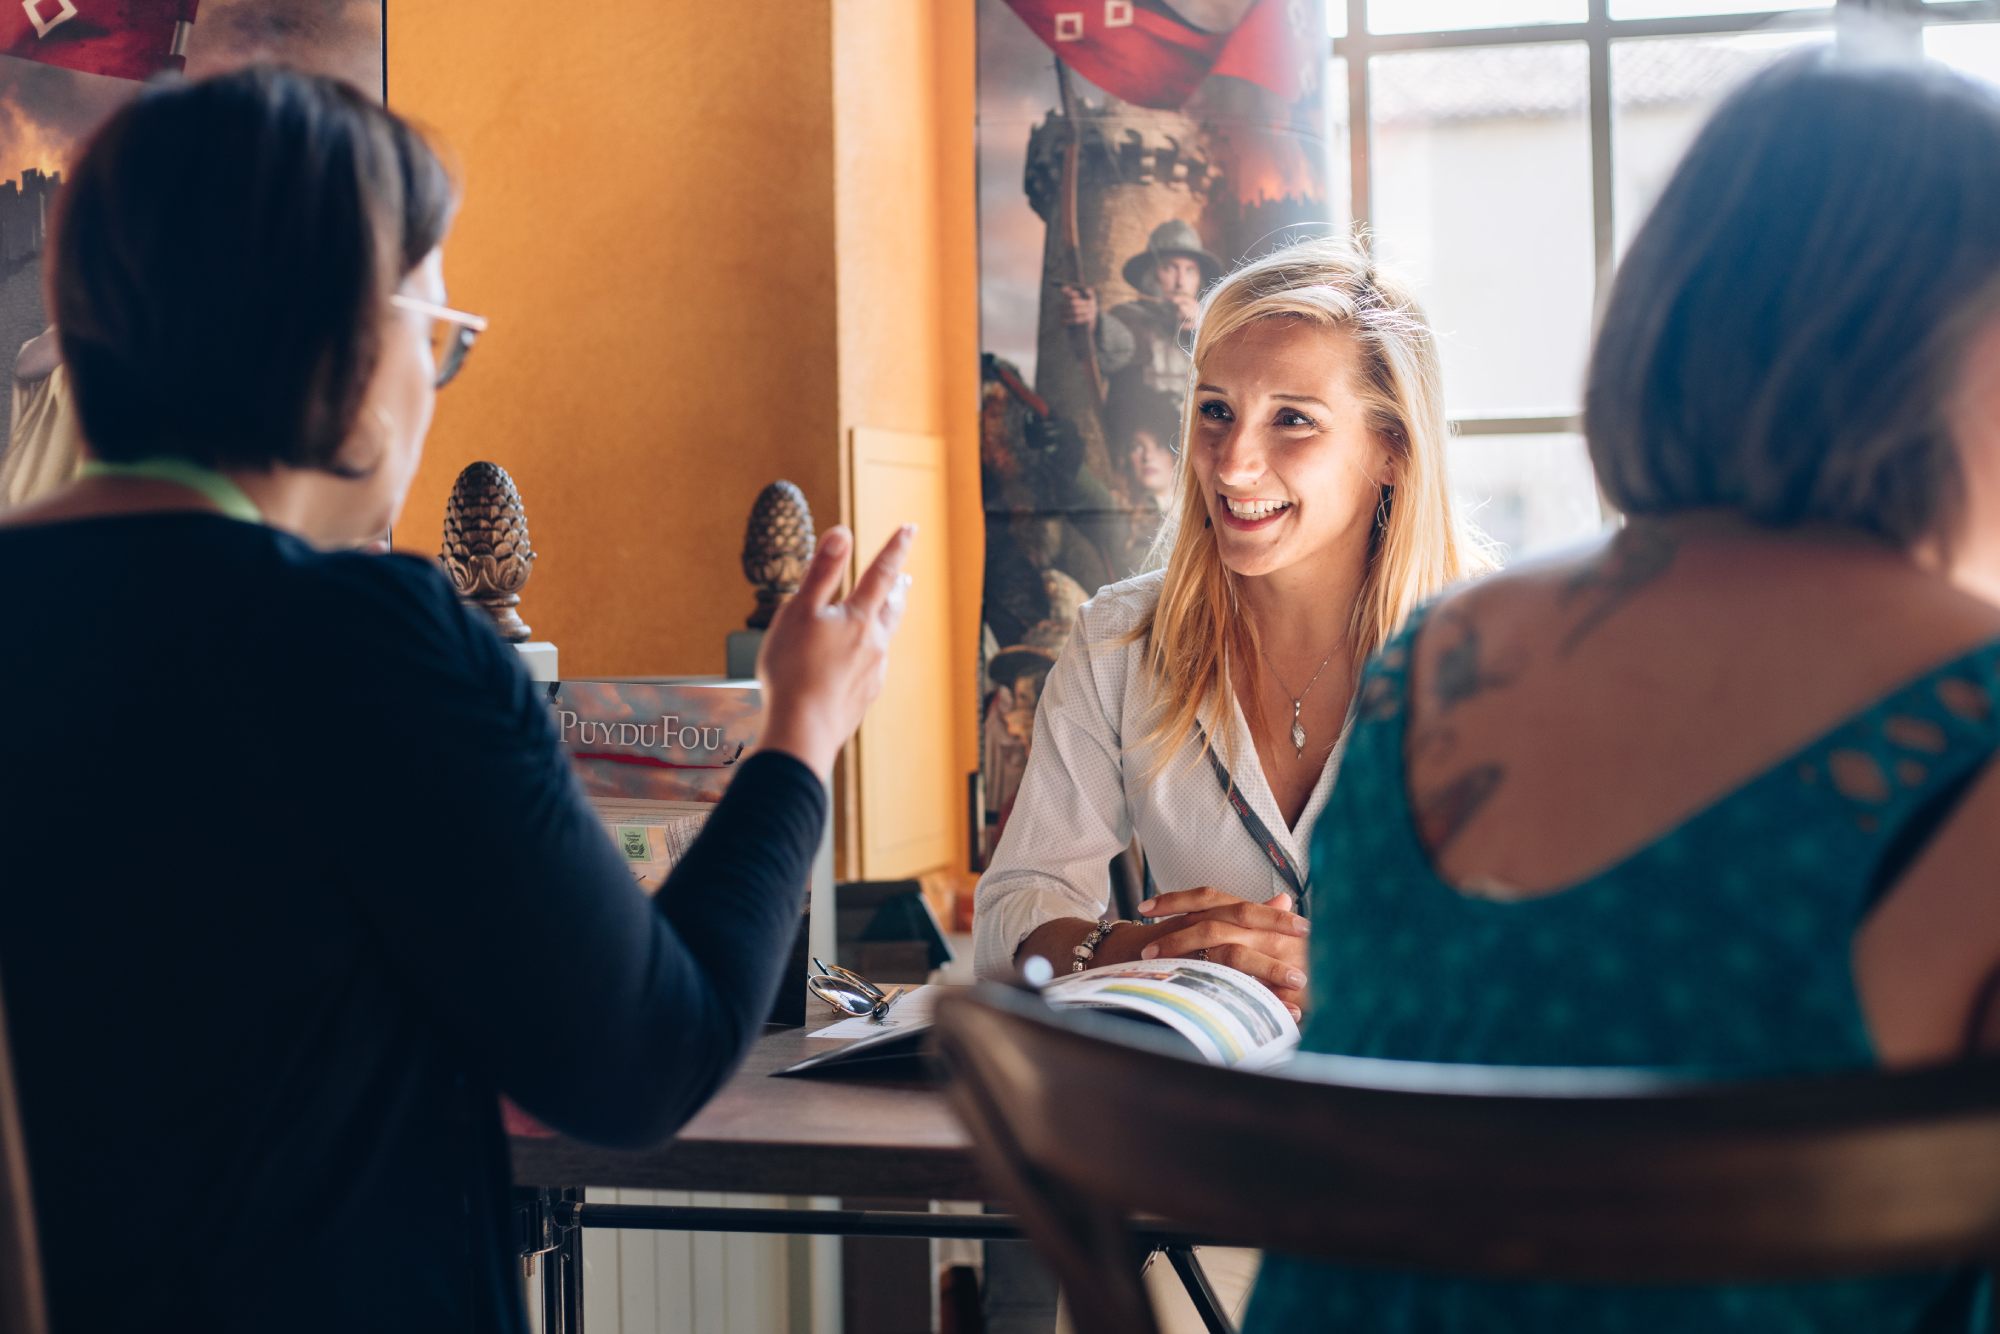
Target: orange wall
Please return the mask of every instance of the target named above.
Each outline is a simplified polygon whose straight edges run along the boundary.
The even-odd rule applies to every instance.
[[[960,695],[955,742],[959,788],[980,763],[978,724],[979,631],[981,627],[985,529],[979,470],[979,290],[976,164],[976,32],[973,2],[938,5],[934,73],[940,89],[936,105],[938,184],[941,199],[938,242],[942,262],[941,281],[944,411],[951,461],[954,683]],[[971,831],[962,829],[959,844],[962,859]]]
[[[840,345],[839,385],[841,428],[867,427],[945,436],[952,519],[949,531],[921,534],[920,542],[942,544],[948,553],[952,655],[943,665],[953,702],[952,774],[937,777],[958,794],[978,763],[976,674],[983,540],[977,461],[978,344],[976,198],[974,175],[974,8],[970,0],[834,0],[836,216]],[[963,802],[956,801],[959,861],[967,842]]]
[[[449,484],[466,462],[487,458],[509,469],[522,491],[539,560],[520,609],[538,636],[558,643],[566,676],[720,672],[725,633],[740,626],[753,600],[737,565],[745,516],[759,487],[782,475],[803,487],[821,528],[839,520],[842,443],[853,426],[944,434],[951,459],[952,531],[923,536],[950,549],[953,690],[964,699],[952,736],[953,774],[910,776],[960,789],[978,760],[974,687],[983,539],[977,476],[977,315],[974,159],[974,20],[972,0],[733,0],[721,6],[602,0],[559,22],[545,0],[414,0],[389,7],[390,104],[439,132],[461,161],[467,197],[446,253],[453,302],[493,320],[462,377],[442,395],[426,461],[396,534],[400,547],[435,553]]]
[[[737,566],[747,512],[762,485],[783,476],[801,485],[822,527],[836,519],[839,494],[833,208],[831,17],[824,0],[732,0],[726,5],[665,5],[653,0],[599,0],[566,19],[544,0],[426,0],[389,6],[390,104],[436,130],[462,162],[466,199],[445,256],[453,302],[493,321],[462,376],[442,394],[426,460],[396,533],[399,547],[435,553],[450,483],[466,462],[487,458],[509,469],[521,488],[539,560],[520,609],[538,637],[557,642],[567,676],[720,672],[726,631],[740,627],[754,599]]]

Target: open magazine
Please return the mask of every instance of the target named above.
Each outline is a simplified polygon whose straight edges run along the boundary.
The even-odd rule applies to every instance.
[[[1102,1011],[1163,1027],[1182,1038],[1195,1055],[1214,1064],[1260,1069],[1283,1060],[1296,1048],[1300,1034],[1289,1012],[1270,990],[1246,974],[1221,964],[1193,959],[1161,959],[1116,964],[1062,977],[1043,988],[1042,996],[1052,1008]],[[890,1061],[909,1067],[929,1026],[940,987],[922,985],[898,997],[879,1022],[866,1016],[829,1025],[808,1035],[813,1039],[850,1039],[844,1045],[813,1055],[781,1072],[785,1074],[830,1073]]]

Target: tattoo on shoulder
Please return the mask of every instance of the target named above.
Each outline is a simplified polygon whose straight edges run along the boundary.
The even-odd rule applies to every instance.
[[[1584,612],[1563,638],[1558,654],[1568,655],[1644,587],[1661,577],[1672,565],[1678,551],[1679,539],[1657,523],[1633,523],[1615,537],[1603,555],[1570,580],[1558,597],[1558,605],[1565,609],[1582,604]]]
[[[1457,730],[1447,723],[1430,723],[1417,728],[1410,733],[1408,745],[1408,758],[1413,763],[1441,762],[1448,757],[1458,741]]]
[[[1519,673],[1518,656],[1501,665],[1493,665],[1483,657],[1479,626],[1469,614],[1449,612],[1439,616],[1440,628],[1457,632],[1456,640],[1440,649],[1434,663],[1431,693],[1440,715],[1447,714],[1457,706],[1488,690],[1510,685]]]
[[[1475,766],[1443,786],[1419,798],[1416,815],[1422,842],[1432,854],[1438,853],[1450,844],[1477,815],[1502,784],[1506,772],[1501,765],[1489,763]]]
[[[1414,722],[1408,740],[1412,758],[1441,759],[1456,746],[1458,734],[1449,717],[1455,708],[1487,692],[1513,684],[1521,674],[1524,655],[1519,649],[1494,662],[1482,639],[1479,624],[1471,614],[1454,607],[1438,612],[1432,634],[1453,637],[1439,648],[1428,673],[1427,693],[1435,708],[1420,711],[1426,715]]]

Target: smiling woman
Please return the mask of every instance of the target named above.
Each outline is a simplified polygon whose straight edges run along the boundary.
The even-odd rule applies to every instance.
[[[1445,429],[1434,337],[1414,301],[1346,241],[1315,240],[1281,250],[1224,278],[1203,302],[1195,339],[1190,402],[1163,543],[1166,570],[1107,588],[1081,610],[1078,633],[1048,679],[1015,815],[979,888],[977,966],[991,974],[1036,953],[1081,967],[1141,956],[1208,954],[1265,980],[1294,1009],[1303,1007],[1304,846],[1335,769],[1342,724],[1359,667],[1419,602],[1476,564],[1458,533],[1441,471]],[[1110,923],[1105,863],[1136,835],[1146,855],[1157,923]]]
[[[1316,240],[1281,250],[1224,278],[1203,302],[1196,329],[1189,403],[1161,545],[1166,569],[1101,590],[1088,604],[1044,688],[1028,764],[1011,818],[977,894],[975,966],[989,976],[1037,954],[1074,971],[1135,958],[1198,957],[1238,968],[1265,983],[1296,1015],[1304,1011],[1309,897],[1304,852],[1338,766],[1343,724],[1360,666],[1420,601],[1480,562],[1459,535],[1441,472],[1445,425],[1434,338],[1416,304],[1345,241]],[[1150,921],[1113,921],[1106,863],[1136,838],[1146,858]]]

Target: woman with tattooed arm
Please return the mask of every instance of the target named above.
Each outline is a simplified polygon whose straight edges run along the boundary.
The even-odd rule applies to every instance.
[[[2000,937],[1992,871],[2000,852],[2000,410],[2000,100],[1940,68],[1812,55],[1782,63],[1733,95],[1699,137],[1632,246],[1607,305],[1586,389],[1586,428],[1603,491],[1632,521],[1600,548],[1509,571],[1420,611],[1365,671],[1340,784],[1313,844],[1320,875],[1312,963],[1321,993],[1304,1032],[1307,1050],[1433,1061],[1783,1073],[1939,1061],[1995,1044]],[[1947,1327],[1972,1328],[1950,1275],[1733,1288],[1595,1289],[1354,1272],[1278,1259],[1267,1265],[1250,1310],[1249,1330],[1902,1331],[1949,1307]]]

